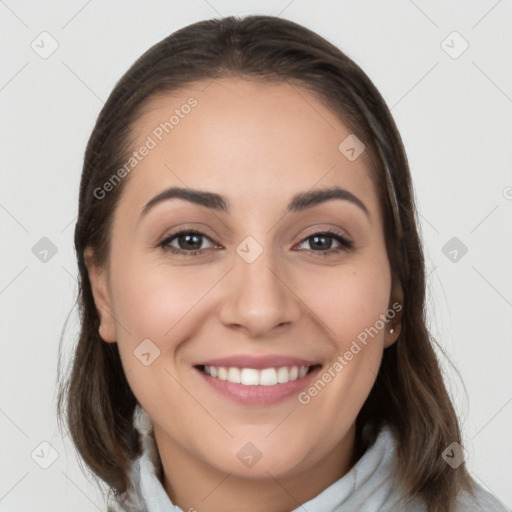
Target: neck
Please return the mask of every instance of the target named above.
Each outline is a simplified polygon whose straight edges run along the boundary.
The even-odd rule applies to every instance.
[[[204,461],[196,458],[182,447],[173,442],[155,424],[155,437],[162,463],[164,487],[172,502],[186,512],[215,512],[221,510],[225,512],[255,512],[263,510],[267,512],[288,512],[297,508],[317,495],[348,472],[360,456],[355,449],[355,423],[343,439],[325,456],[306,470],[295,474],[292,469],[286,475],[274,476],[267,472],[269,477],[249,478],[230,473],[224,473]]]

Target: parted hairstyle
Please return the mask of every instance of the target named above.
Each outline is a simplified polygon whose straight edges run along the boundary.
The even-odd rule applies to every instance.
[[[157,94],[171,93],[198,82],[230,77],[301,87],[313,92],[365,145],[368,172],[377,190],[393,286],[400,284],[403,292],[402,328],[398,340],[385,350],[376,381],[356,419],[356,446],[362,447],[361,432],[364,425],[373,425],[375,433],[384,422],[391,427],[398,440],[398,476],[409,497],[422,497],[429,511],[449,512],[454,509],[457,496],[464,488],[473,494],[471,479],[464,463],[454,470],[442,457],[442,453],[453,441],[462,444],[459,422],[447,391],[434,345],[444,352],[427,329],[425,299],[426,290],[424,256],[417,225],[417,215],[409,167],[402,140],[384,99],[363,70],[339,49],[316,33],[296,23],[273,16],[253,15],[244,17],[229,17],[198,22],[176,31],[146,51],[118,81],[98,117],[85,151],[74,240],[79,272],[78,308],[80,317],[80,333],[67,371],[62,369],[62,349],[60,345],[57,410],[60,425],[65,424],[80,456],[101,483],[105,483],[117,497],[122,497],[130,488],[129,471],[131,460],[142,452],[133,418],[137,401],[125,377],[117,344],[104,342],[99,334],[99,320],[84,259],[84,249],[93,248],[95,263],[104,265],[108,256],[113,213],[128,176],[104,197],[98,198],[94,192],[122,167],[134,150],[134,126],[148,101]]]

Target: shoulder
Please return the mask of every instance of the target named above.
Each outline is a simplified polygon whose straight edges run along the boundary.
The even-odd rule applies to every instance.
[[[487,491],[474,480],[472,480],[474,488],[474,497],[466,491],[461,492],[458,497],[455,510],[457,512],[512,512],[510,508],[508,508],[503,504],[494,495]]]
[[[512,512],[512,509],[508,507],[489,491],[485,489],[472,477],[471,482],[473,489],[473,495],[464,489],[459,492],[455,505],[454,512]],[[404,496],[405,504],[402,500],[393,510],[403,512],[427,512],[426,505],[423,500],[418,498],[409,499]],[[397,454],[396,449],[396,437],[393,431],[388,426],[384,426],[381,430],[377,440],[393,448],[390,452],[396,458]],[[395,472],[394,488],[401,485]]]

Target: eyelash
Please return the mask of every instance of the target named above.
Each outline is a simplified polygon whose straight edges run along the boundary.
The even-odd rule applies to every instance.
[[[182,235],[186,234],[197,235],[209,239],[209,237],[203,233],[195,230],[187,229],[183,229],[166,238],[157,245],[165,251],[169,251],[174,254],[189,256],[202,255],[208,249],[202,249],[187,251],[170,246],[170,242]],[[302,240],[299,245],[311,238],[320,235],[326,235],[330,238],[334,238],[339,244],[339,246],[333,250],[321,251],[309,250],[312,252],[326,256],[335,255],[342,251],[349,252],[353,247],[353,243],[338,233],[330,230],[326,230],[311,234]]]

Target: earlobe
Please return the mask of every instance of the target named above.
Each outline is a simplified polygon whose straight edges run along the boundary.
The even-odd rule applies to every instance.
[[[386,325],[385,329],[384,348],[387,348],[397,341],[401,333],[402,327],[403,297],[403,292],[402,287],[399,285],[394,291],[392,295],[393,298],[390,303],[387,315],[390,319]]]
[[[401,323],[394,323],[391,327],[387,326],[386,328],[387,330],[385,334],[384,347],[385,348],[387,348],[397,341],[400,335],[401,329]]]
[[[100,321],[99,334],[102,339],[107,342],[116,342],[117,340],[115,321],[112,313],[110,297],[107,282],[107,275],[104,267],[99,265],[95,262],[93,248],[87,247],[84,252],[84,259],[87,269],[96,308]]]

